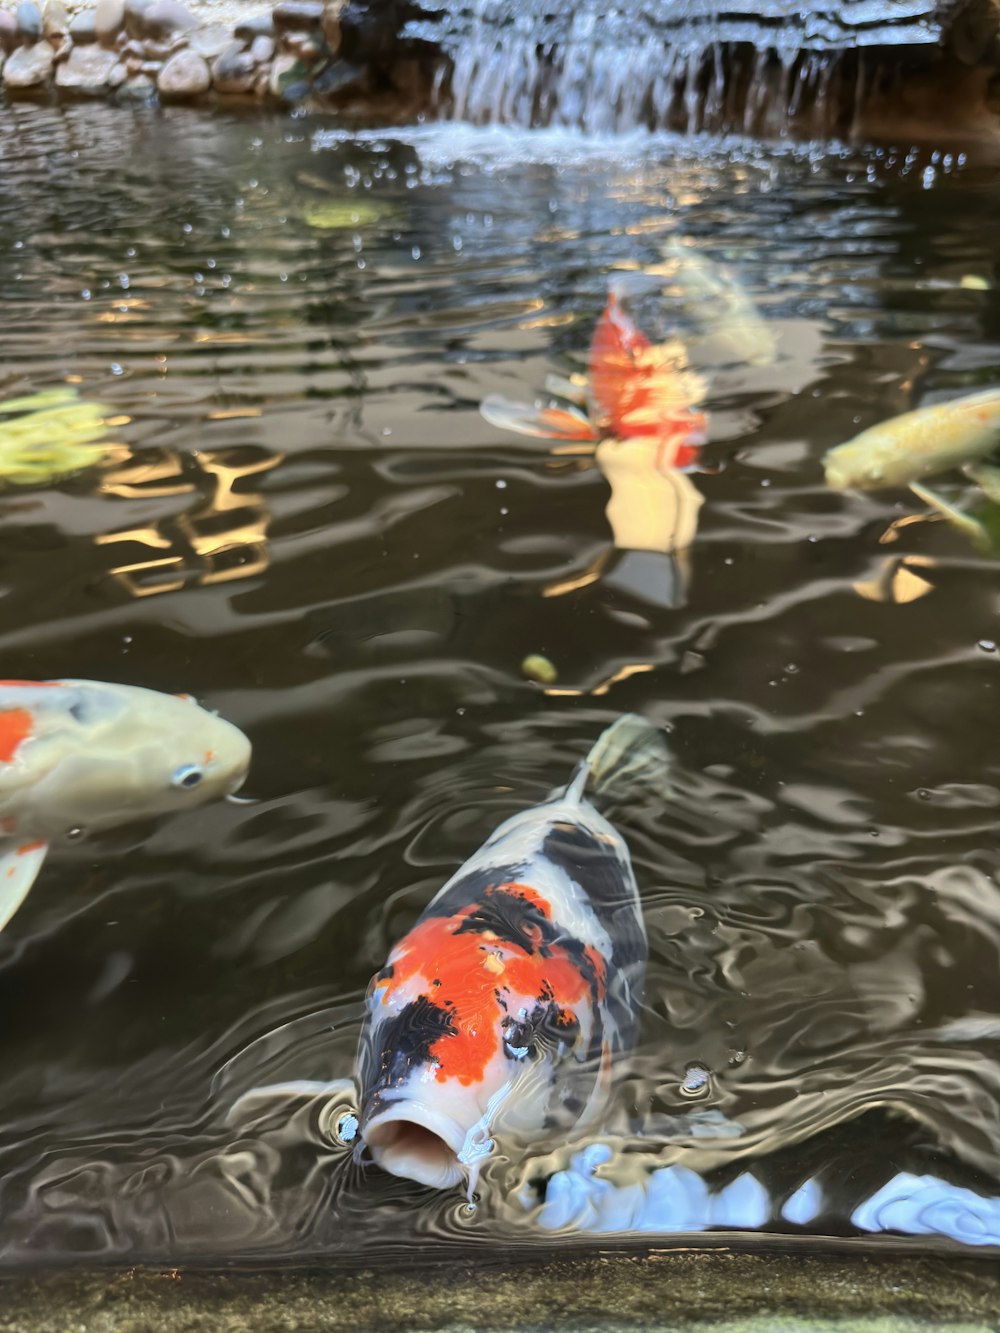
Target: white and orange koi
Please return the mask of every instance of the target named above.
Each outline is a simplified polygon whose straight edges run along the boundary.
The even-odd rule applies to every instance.
[[[0,681],[0,930],[5,926],[26,897],[44,861],[51,840],[75,830],[94,831],[188,807],[236,792],[244,780],[250,762],[251,744],[236,727],[202,708],[188,695],[168,695],[134,686],[75,680]]]
[[[507,820],[443,887],[370,983],[369,1016],[359,1049],[360,1142],[385,1171],[440,1189],[466,1182],[470,1194],[496,1134],[536,1146],[594,1121],[606,1107],[614,1064],[629,1053],[635,1040],[647,947],[638,893],[626,842],[589,801],[587,793],[619,787],[624,778],[659,778],[667,766],[662,732],[635,715],[625,715],[603,733],[563,794]]]
[[[629,273],[612,277],[607,302],[594,330],[589,353],[587,377],[547,381],[551,391],[573,404],[568,407],[552,405],[540,408],[492,395],[481,402],[481,414],[493,425],[535,437],[596,443],[603,438],[657,440],[657,468],[686,468],[695,463],[706,434],[707,416],[696,408],[707,389],[703,378],[689,368],[684,345],[676,340],[654,345],[629,316],[623,304],[638,282],[649,285],[642,276]]]

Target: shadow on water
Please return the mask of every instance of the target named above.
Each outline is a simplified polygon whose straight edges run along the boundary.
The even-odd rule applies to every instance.
[[[621,812],[642,890],[652,952],[642,1039],[609,1126],[625,1183],[654,1168],[688,1167],[710,1182],[709,1224],[849,1237],[871,1229],[857,1210],[902,1172],[989,1199],[1000,1193],[997,974],[1000,775],[992,724],[998,691],[996,563],[926,516],[904,495],[839,496],[823,487],[824,449],[917,402],[997,380],[996,176],[892,151],[764,150],[750,143],[628,138],[613,143],[442,128],[354,142],[300,120],[202,120],[197,115],[13,108],[0,138],[0,358],[4,399],[67,382],[120,415],[126,453],[55,484],[3,491],[1,647],[7,677],[88,676],[193,692],[252,736],[251,806],[226,805],[60,847],[0,946],[5,1078],[0,1096],[0,1251],[9,1265],[54,1258],[394,1254],[505,1237],[538,1245],[520,1194],[570,1157],[495,1161],[479,1208],[366,1171],[336,1139],[338,1103],[299,1101],[236,1130],[224,1124],[231,1100],[257,1083],[350,1076],[366,982],[439,885],[501,819],[558,786],[603,725],[628,708],[670,725],[678,777],[670,802]],[[601,471],[485,423],[476,407],[491,392],[523,399],[550,374],[578,370],[614,264],[653,263],[675,235],[736,266],[780,342],[775,366],[721,369],[712,381],[712,436],[693,482],[703,498],[683,596],[664,593],[662,569],[612,549]],[[520,674],[527,654],[544,653],[559,675],[551,693]],[[645,313],[664,337],[678,313],[655,302]],[[816,1206],[781,1209],[809,1181]],[[696,1213],[674,1212],[666,1230],[695,1229]],[[938,1220],[925,1231],[982,1239]]]

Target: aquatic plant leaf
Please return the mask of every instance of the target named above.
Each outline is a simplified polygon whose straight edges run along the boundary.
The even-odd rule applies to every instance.
[[[480,414],[492,425],[521,434],[538,438],[594,441],[599,437],[589,419],[584,413],[572,408],[541,408],[508,400],[499,395],[490,395],[480,403]]]
[[[395,213],[393,208],[362,200],[354,200],[347,202],[317,202],[304,209],[302,216],[311,227],[321,230],[345,230],[355,227],[368,225]]]
[[[624,440],[605,439],[599,444],[596,454],[597,461],[612,490],[606,511],[616,548],[626,550],[649,550],[667,554],[687,548],[694,539],[703,498],[686,474],[661,463],[663,442],[650,436]]]
[[[62,387],[0,403],[0,483],[12,486],[38,485],[79,472],[100,462],[122,446],[106,441],[107,429],[105,417],[112,415],[112,410],[102,404],[80,400],[74,388]]]

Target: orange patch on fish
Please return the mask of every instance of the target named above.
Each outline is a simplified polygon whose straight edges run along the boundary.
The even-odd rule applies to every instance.
[[[599,428],[620,439],[654,436],[670,440],[672,455],[658,460],[658,465],[683,468],[695,462],[708,423],[704,414],[692,410],[692,386],[697,382],[676,358],[683,352],[679,345],[654,346],[624,311],[612,293],[594,331],[588,368],[592,415]]]
[[[526,884],[519,882],[509,882],[498,885],[495,890],[491,887],[485,890],[484,897],[488,897],[495,891],[504,893],[522,899],[536,907],[546,919],[551,919],[551,904],[539,894],[537,890]]]
[[[455,1077],[464,1087],[482,1080],[500,1045],[501,998],[510,995],[513,1009],[549,993],[573,1021],[566,1006],[577,1004],[588,994],[589,982],[566,949],[555,942],[544,956],[509,941],[484,945],[484,933],[472,931],[460,933],[463,923],[478,909],[473,905],[451,916],[418,922],[390,956],[394,987],[421,975],[431,980],[433,1003],[447,1013],[455,1032],[438,1038],[428,1050],[439,1083]]]
[[[13,761],[21,744],[33,734],[33,720],[30,712],[23,708],[15,708],[0,712],[0,762],[9,763]]]

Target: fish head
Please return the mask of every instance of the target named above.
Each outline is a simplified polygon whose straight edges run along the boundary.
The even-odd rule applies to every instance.
[[[826,484],[832,489],[839,490],[853,489],[863,491],[873,490],[887,484],[884,462],[878,454],[870,449],[866,441],[860,445],[854,440],[829,450],[822,459]]]
[[[184,809],[237,791],[245,779],[251,756],[250,742],[238,728],[200,706],[190,695],[170,695],[134,686],[70,680],[57,682],[62,691],[47,709],[37,711],[35,734],[19,750],[17,770],[7,778],[12,784],[23,778],[22,808],[27,826],[45,829],[50,836],[72,828],[97,829],[113,827],[132,820]]]
[[[541,900],[533,901],[527,885],[500,885],[487,889],[478,901],[444,916],[425,915],[397,946],[368,989],[369,1016],[360,1052],[361,1138],[375,1163],[390,1173],[442,1190],[467,1181],[471,1190],[497,1131],[530,1134],[557,1120],[580,1120],[601,1077],[603,962],[594,952],[558,935]]]

